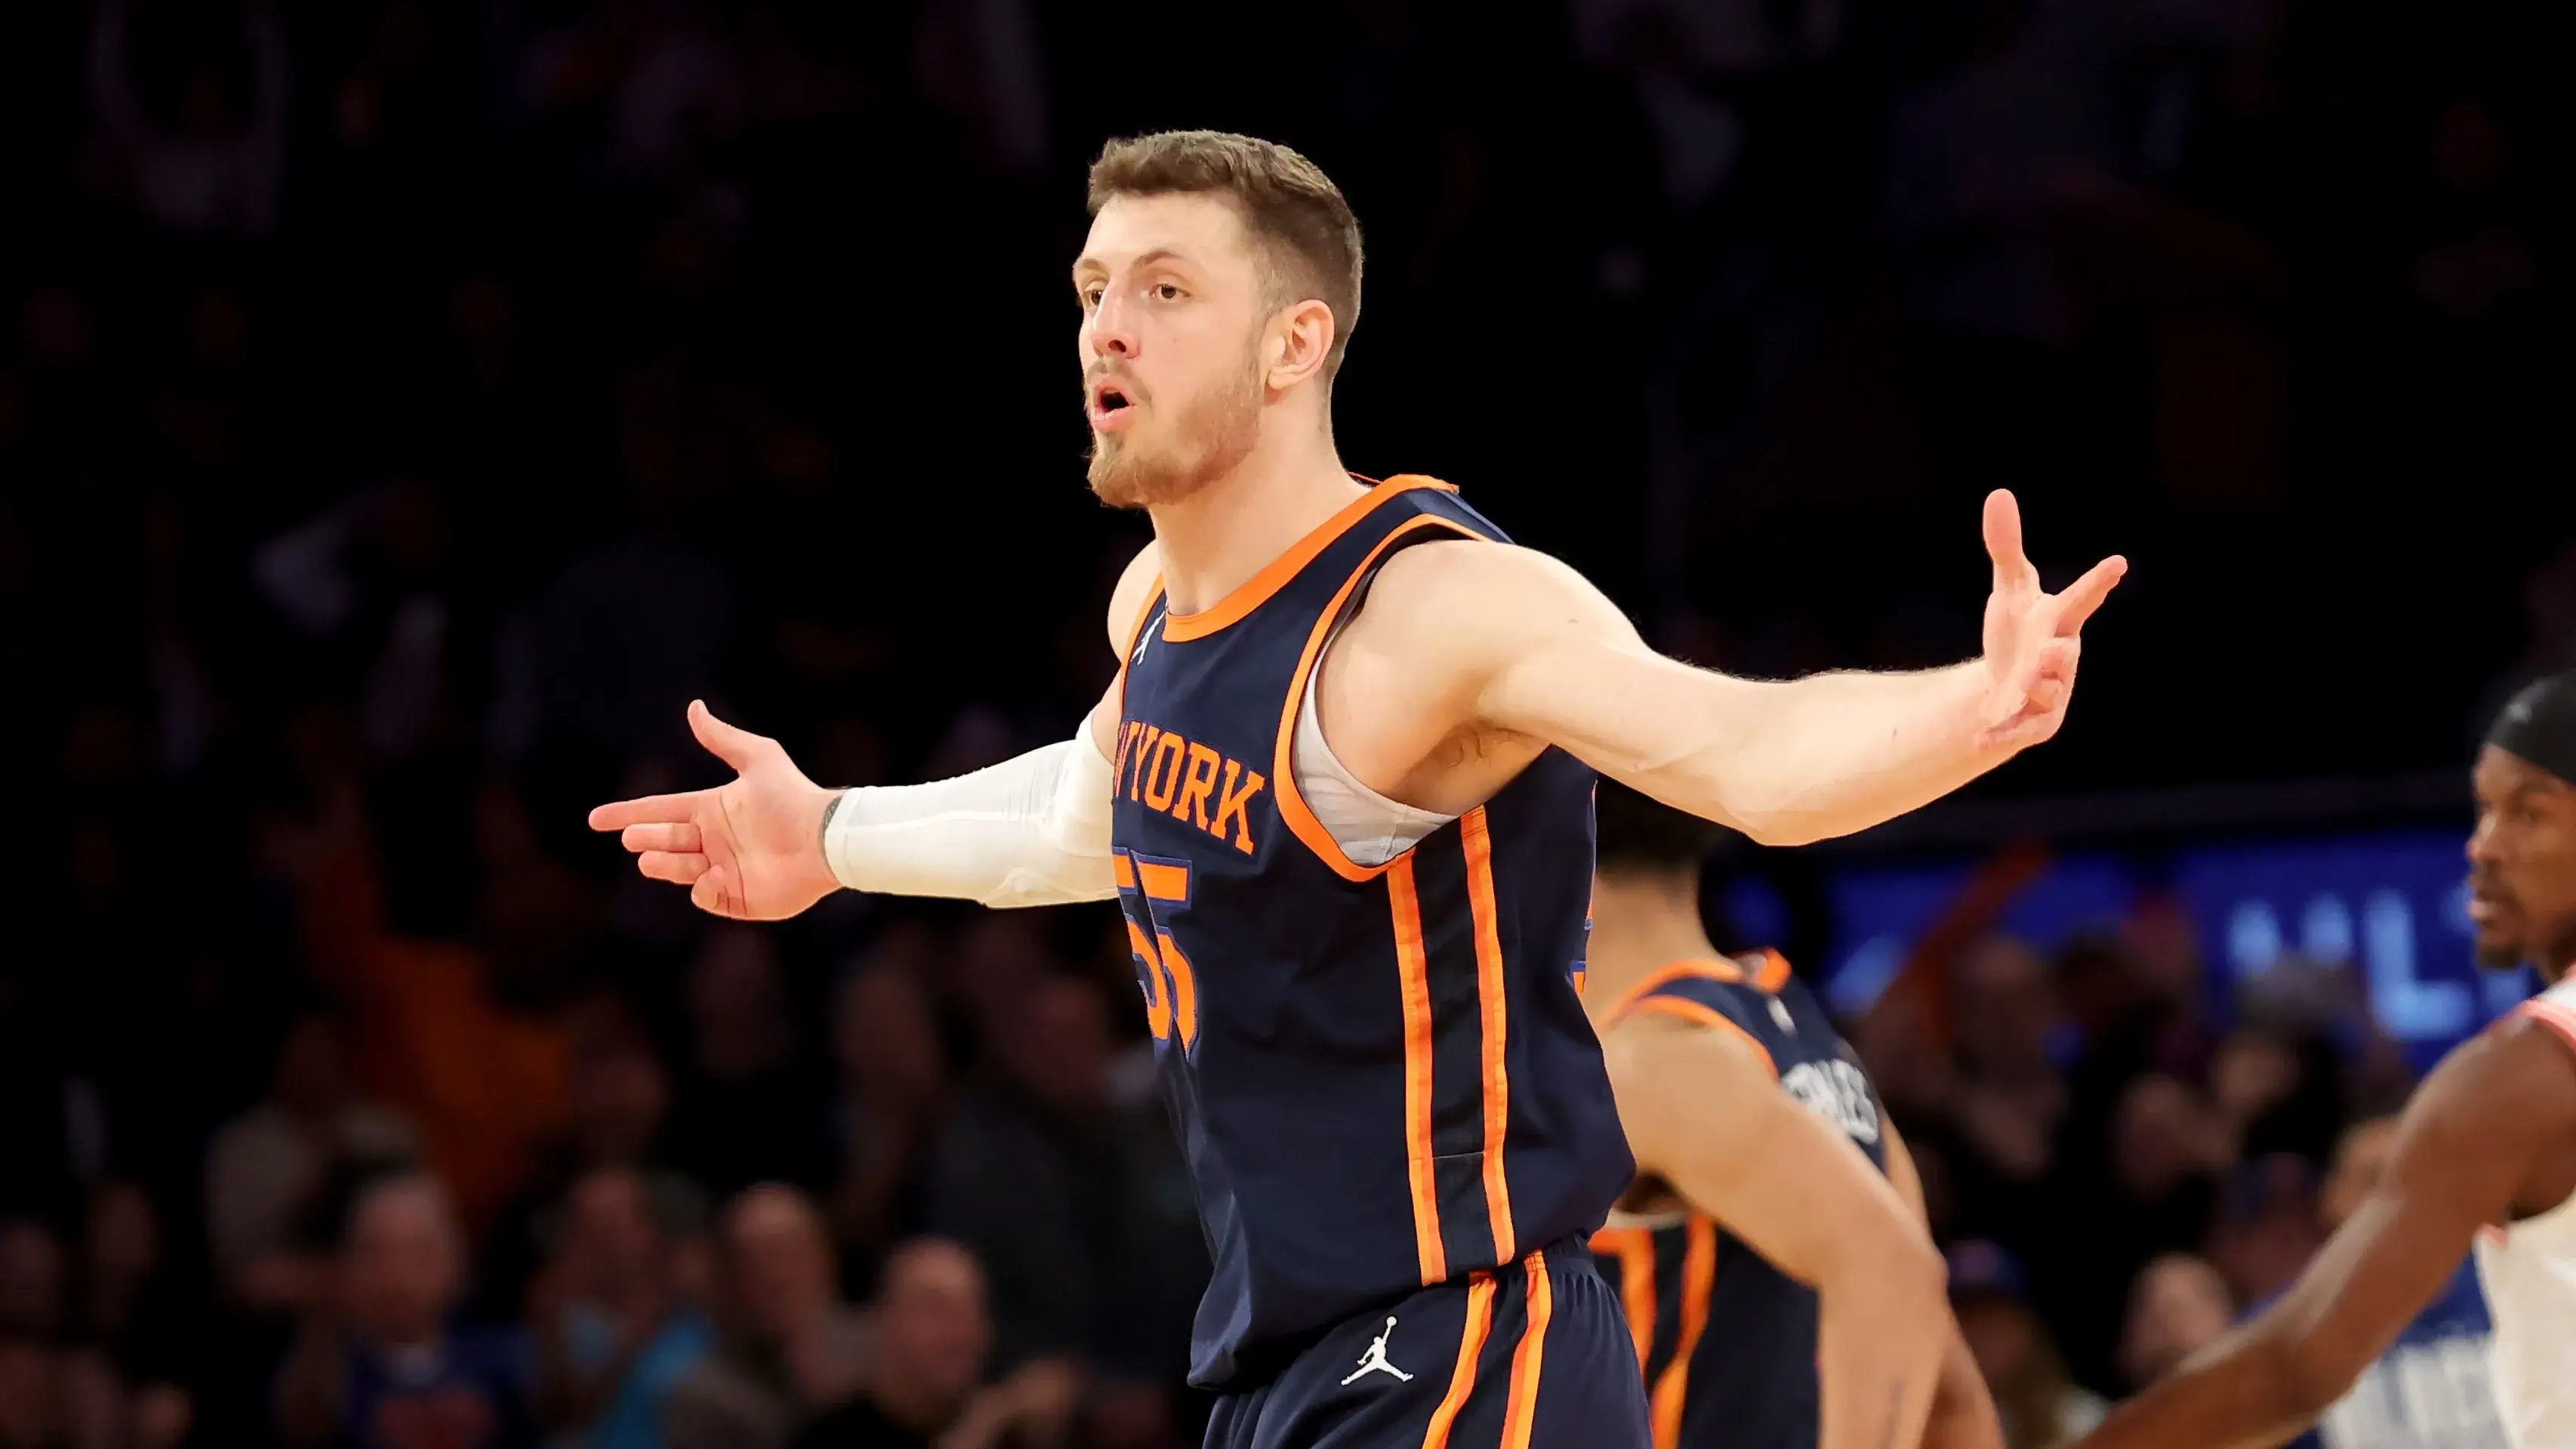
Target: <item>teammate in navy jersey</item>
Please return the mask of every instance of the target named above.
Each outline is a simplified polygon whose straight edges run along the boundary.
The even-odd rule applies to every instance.
[[[1218,1445],[1637,1445],[1646,1413],[1625,1321],[1583,1246],[1631,1175],[1598,1048],[1576,995],[1591,863],[1587,789],[1594,769],[1765,841],[1800,842],[1861,829],[1943,795],[2059,729],[2075,676],[2079,631],[2125,567],[2109,559],[2057,595],[2042,591],[2009,494],[1989,498],[1984,524],[1995,577],[1982,658],[1943,671],[1751,683],[1659,657],[1605,597],[1558,561],[1519,547],[1430,479],[1356,482],[1337,458],[1328,399],[1361,300],[1359,230],[1338,190],[1304,157],[1248,137],[1197,131],[1111,143],[1091,169],[1092,229],[1072,274],[1095,494],[1150,515],[1156,537],[1121,578],[1105,626],[1122,666],[1078,737],[964,777],[918,786],[834,792],[808,782],[776,743],[689,711],[698,738],[739,773],[722,788],[601,807],[591,817],[709,912],[761,920],[793,915],[836,888],[971,898],[996,907],[1119,898],[1215,1269],[1191,1346],[1193,1381],[1220,1392],[1209,1436]],[[1498,386],[1542,388],[1551,357],[1543,298],[1531,298],[1529,357],[1489,360]]]
[[[1655,1449],[1866,1449],[1922,1443],[1946,1449],[2001,1449],[1998,1417],[1947,1306],[1944,1264],[1925,1231],[1919,1180],[1866,1075],[1819,1005],[1776,952],[1735,960],[1720,955],[1701,924],[1700,875],[1715,829],[1606,780],[1597,799],[1597,884],[1585,991],[1640,1170],[1636,1185],[1592,1244],[1620,1288],[1649,1395]]]

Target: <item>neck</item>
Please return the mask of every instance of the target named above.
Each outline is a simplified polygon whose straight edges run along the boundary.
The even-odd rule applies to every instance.
[[[1174,613],[1191,615],[1215,606],[1364,491],[1341,467],[1328,427],[1265,438],[1239,466],[1181,501],[1150,508],[1167,598]]]
[[[1586,953],[1585,1006],[1596,1019],[1641,979],[1677,959],[1713,959],[1721,954],[1709,939],[1701,921],[1695,872],[1596,876],[1592,929]]]

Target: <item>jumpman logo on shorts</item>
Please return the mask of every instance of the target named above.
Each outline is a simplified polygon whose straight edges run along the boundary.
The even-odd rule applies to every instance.
[[[1398,1321],[1394,1316],[1386,1318],[1386,1330],[1376,1337],[1355,1371],[1340,1382],[1345,1387],[1372,1372],[1384,1372],[1403,1382],[1409,1382],[1415,1376],[1394,1366],[1387,1360],[1387,1341]]]

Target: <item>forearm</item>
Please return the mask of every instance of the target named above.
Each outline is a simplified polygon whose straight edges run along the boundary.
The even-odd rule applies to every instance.
[[[846,888],[876,893],[971,899],[998,908],[1108,899],[1117,894],[1109,842],[1110,767],[1087,734],[960,777],[919,785],[854,789],[843,793],[824,815],[822,849],[835,879]]]
[[[2309,1382],[2266,1320],[2259,1320],[2215,1343],[2180,1369],[2114,1410],[2083,1442],[2084,1449],[2271,1449],[2309,1426],[2346,1386]]]
[[[1855,833],[1925,805],[1959,788],[2007,759],[2010,752],[1984,744],[1978,710],[1985,684],[1985,664],[1972,662],[1918,674],[1829,673],[1786,682],[1722,681],[1717,706],[1725,721],[1701,746],[1660,772],[1680,786],[1706,792],[1717,818],[1731,818],[1756,840],[1790,846]]]
[[[1962,1336],[1953,1325],[1947,1335],[1931,1409],[1921,1441],[1924,1449],[2005,1449],[2002,1428],[1989,1391]]]
[[[1820,1449],[1911,1449],[1920,1439],[1934,1399],[1948,1319],[1937,1282],[1908,1264],[1891,1263],[1851,1274],[1849,1282],[1836,1282],[1820,1294],[1819,1373],[1821,1400]]]

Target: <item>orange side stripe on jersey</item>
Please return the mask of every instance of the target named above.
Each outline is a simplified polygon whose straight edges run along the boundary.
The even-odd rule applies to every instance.
[[[1213,606],[1196,614],[1167,614],[1165,640],[1178,643],[1205,637],[1241,620],[1266,601],[1360,519],[1393,496],[1421,487],[1455,491],[1451,485],[1419,476],[1399,475],[1369,489]]]
[[[1421,1281],[1426,1286],[1448,1278],[1437,1203],[1431,1135],[1432,1027],[1426,955],[1410,857],[1398,857],[1388,878],[1405,1036],[1404,1080],[1406,1159]]]
[[[1116,885],[1123,890],[1137,889],[1138,881],[1135,863],[1124,851],[1113,852],[1113,862]]]
[[[2576,1010],[2545,998],[2533,998],[2516,1008],[2518,1014],[2524,1015],[2555,1033],[2572,1049],[2576,1049]]]
[[[1185,902],[1189,894],[1189,873],[1187,867],[1137,861],[1133,868],[1144,895],[1149,899],[1161,902]]]
[[[1385,865],[1366,867],[1353,862],[1316,818],[1295,784],[1293,745],[1297,719],[1306,690],[1311,686],[1318,658],[1358,583],[1370,576],[1378,560],[1407,535],[1421,528],[1442,528],[1463,537],[1476,536],[1451,521],[1426,514],[1406,520],[1379,542],[1345,581],[1319,617],[1304,648],[1284,702],[1275,745],[1273,778],[1276,804],[1282,820],[1316,857],[1348,881],[1361,882],[1375,879],[1389,868]]]
[[[1687,1224],[1687,1242],[1683,1270],[1681,1325],[1674,1356],[1653,1387],[1650,1403],[1651,1438],[1656,1449],[1679,1449],[1691,1358],[1706,1326],[1716,1270],[1717,1247],[1714,1221],[1695,1214]]]
[[[1461,823],[1467,871],[1468,894],[1478,966],[1484,1139],[1482,1170],[1496,1261],[1504,1263],[1518,1256],[1504,1158],[1509,1122],[1509,1097],[1507,1075],[1507,995],[1491,861],[1491,843],[1485,807],[1480,806],[1463,815]]]
[[[1676,980],[1692,978],[1708,979],[1726,983],[1740,982],[1744,979],[1742,971],[1733,962],[1722,959],[1686,959],[1669,963],[1656,969],[1629,987],[1605,1011],[1602,1020],[1605,1027],[1633,1009],[1652,992]]]
[[[1534,1421],[1535,1402],[1543,1366],[1544,1338],[1552,1313],[1552,1286],[1546,1267],[1544,1251],[1531,1253],[1524,1261],[1528,1278],[1527,1325],[1514,1353],[1511,1382],[1505,1410],[1501,1449],[1529,1449]]]
[[[1480,1355],[1489,1333],[1497,1284],[1490,1273],[1481,1270],[1471,1275],[1462,1340],[1451,1383],[1428,1423],[1422,1449],[1445,1449],[1455,1419],[1474,1387]]]
[[[1699,1003],[1672,997],[1653,997],[1639,1003],[1634,1010],[1650,1013],[1670,1015],[1703,1027],[1732,1034],[1758,1055],[1776,1079],[1779,1075],[1778,1066],[1767,1047],[1735,1021],[1722,1013]]]
[[[1789,963],[1777,950],[1765,949],[1762,953],[1762,965],[1753,983],[1766,993],[1777,994],[1790,978],[1792,971]]]
[[[1597,1254],[1614,1254],[1620,1263],[1620,1298],[1642,1374],[1654,1340],[1656,1307],[1655,1260],[1652,1231],[1644,1228],[1606,1228],[1596,1231],[1588,1245]]]

